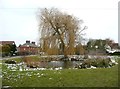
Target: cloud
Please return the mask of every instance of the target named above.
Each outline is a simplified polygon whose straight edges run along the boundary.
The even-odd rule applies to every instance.
[[[46,7],[54,7],[52,6],[63,8],[116,8],[117,4],[119,0],[78,0],[80,1],[76,0],[1,0],[1,7],[6,8],[31,8]]]
[[[117,9],[118,4],[118,0],[0,0],[0,40],[15,40],[17,44],[19,44],[25,42],[25,40],[33,40],[37,41],[38,37],[38,23],[36,17],[36,10],[37,12],[38,8],[42,8],[46,7],[48,8],[52,7],[56,7],[60,9],[60,10],[64,12],[64,11],[77,17],[84,20],[84,25],[88,26],[88,29],[84,32],[88,33],[86,35],[87,38],[106,38],[110,37],[111,38],[117,42],[118,38],[118,13]]]

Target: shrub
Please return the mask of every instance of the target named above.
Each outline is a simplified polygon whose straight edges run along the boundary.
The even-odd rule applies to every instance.
[[[97,58],[99,59],[90,59],[84,60],[84,61],[80,66],[80,68],[90,68],[92,66],[97,67],[101,67],[99,68],[104,67],[105,67],[105,68],[110,66],[110,60],[108,59],[101,59]]]
[[[6,60],[5,63],[10,64],[16,64],[16,61],[12,60]]]

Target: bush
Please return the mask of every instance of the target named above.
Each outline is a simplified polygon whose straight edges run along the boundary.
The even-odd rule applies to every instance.
[[[6,60],[5,63],[10,64],[16,64],[16,61],[12,60]]]
[[[105,67],[105,68],[109,66],[110,61],[107,59],[96,59],[96,67]]]
[[[102,68],[100,67],[105,67],[105,68],[110,66],[110,60],[108,59],[86,59],[88,60],[84,60],[84,61],[80,66],[80,68],[90,68],[92,66]]]

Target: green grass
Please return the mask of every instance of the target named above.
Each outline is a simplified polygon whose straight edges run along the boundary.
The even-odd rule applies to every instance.
[[[2,60],[2,63],[6,63],[4,62],[7,60],[11,61],[10,60],[16,61],[16,63],[24,62],[23,61],[24,57],[19,57],[21,58],[9,58],[11,59]],[[25,56],[25,58],[29,58],[34,61],[38,61],[43,59],[38,56]],[[1,62],[1,61],[0,60],[0,62]]]
[[[2,60],[0,60],[0,69],[2,69]]]
[[[1,59],[0,61],[0,74],[1,76],[2,68],[2,63],[1,65],[2,61]],[[2,78],[0,76],[0,88],[2,85]]]
[[[118,65],[116,65],[111,68],[106,68],[88,69],[72,69],[54,70],[49,70],[25,71],[11,71],[4,66],[6,65],[3,65],[2,68],[3,73],[2,86],[22,87],[117,87],[118,85]],[[22,58],[14,58],[9,60],[14,60],[18,62],[18,63],[21,62]],[[38,56],[31,56],[32,59],[39,60]],[[120,60],[119,63],[120,65]]]
[[[37,60],[41,58],[38,56],[25,56],[35,60]]]
[[[115,67],[110,68],[92,69],[70,69],[56,70],[52,70],[34,71],[21,71],[23,72],[17,71],[7,71],[7,73],[6,75],[4,71],[3,73],[4,75],[2,83],[3,86],[7,86],[20,87],[117,87],[118,85],[118,65],[113,66]],[[20,79],[19,77],[20,75]],[[26,75],[27,74],[29,75]],[[32,76],[29,76],[30,75]]]
[[[38,61],[42,59],[41,57],[37,56],[28,56],[24,58],[29,58],[33,61]]]
[[[2,60],[2,64],[3,63],[7,60],[13,60],[17,62],[15,63],[19,63],[23,61],[23,59],[21,58],[9,58],[11,59]]]

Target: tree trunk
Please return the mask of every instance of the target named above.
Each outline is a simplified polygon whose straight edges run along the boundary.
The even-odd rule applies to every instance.
[[[62,53],[64,56],[64,58],[68,58],[66,53],[65,46],[65,45],[61,37],[60,36],[61,45],[61,49]]]

